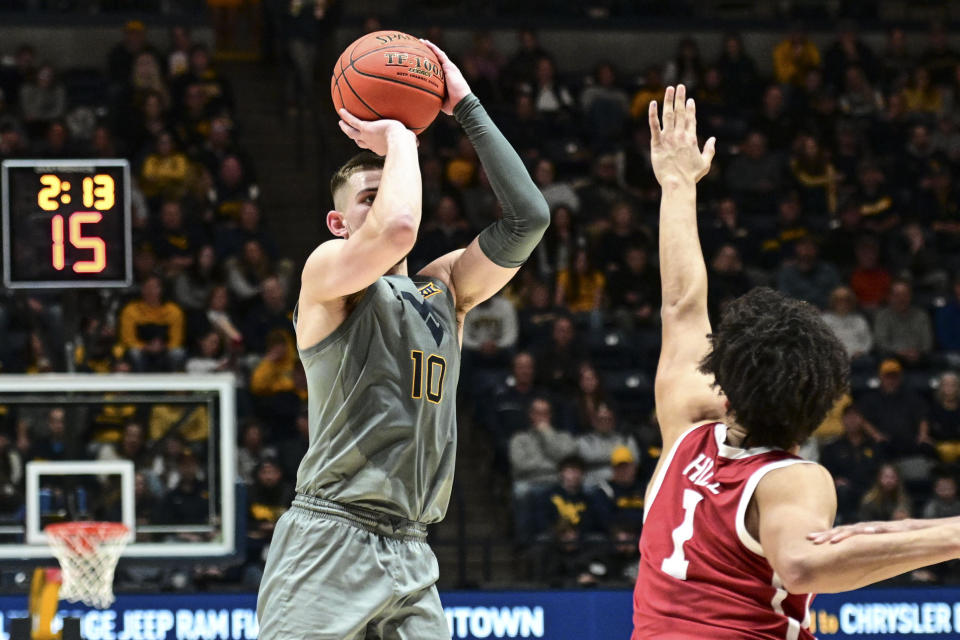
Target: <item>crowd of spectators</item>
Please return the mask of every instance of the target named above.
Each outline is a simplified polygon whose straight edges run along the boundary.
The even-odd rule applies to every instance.
[[[264,222],[254,164],[242,144],[230,82],[217,70],[207,46],[194,40],[186,27],[171,27],[163,49],[152,45],[143,22],[129,21],[98,73],[88,67],[58,69],[45,61],[42,46],[20,45],[0,68],[0,159],[27,157],[58,158],[128,158],[133,175],[134,283],[130,288],[77,293],[76,317],[67,317],[59,293],[0,291],[0,370],[4,372],[228,372],[234,374],[242,431],[239,468],[248,487],[250,558],[255,566],[275,521],[290,502],[301,435],[297,428],[306,387],[295,353],[290,313],[291,261],[279,255],[274,238]],[[210,467],[209,414],[182,406],[116,403],[80,410],[29,411],[13,406],[0,407],[2,474],[7,498],[2,511],[8,519],[23,518],[23,463],[39,459],[126,459],[134,461],[137,474],[137,518],[141,525],[216,525],[205,473]],[[62,496],[63,512],[75,517],[106,515],[111,507],[90,501],[86,513],[78,513],[74,495]],[[146,539],[196,540],[210,534],[181,533],[174,536],[146,535]],[[257,447],[255,434],[261,428],[270,433],[270,446]]]
[[[475,91],[519,152],[552,209],[552,225],[532,258],[507,288],[466,316],[461,394],[464,418],[490,440],[497,488],[512,514],[514,536],[536,578],[555,584],[628,583],[642,519],[644,489],[660,454],[652,391],[659,342],[658,191],[650,165],[646,107],[669,83],[684,82],[697,101],[700,130],[719,139],[717,158],[700,187],[701,240],[710,278],[709,312],[716,319],[729,300],[761,284],[815,304],[851,354],[851,390],[802,451],[834,472],[840,496],[839,521],[960,513],[955,487],[960,444],[960,333],[960,212],[952,178],[960,169],[960,56],[936,24],[927,34],[890,28],[884,48],[870,46],[846,23],[824,49],[796,28],[770,51],[748,50],[736,33],[724,37],[719,51],[702,51],[696,39],[682,38],[663,64],[631,70],[600,59],[585,78],[560,68],[533,30],[521,30],[513,51],[499,51],[489,33],[478,32],[465,50],[449,50]],[[82,296],[80,327],[71,330],[55,295],[0,293],[0,365],[3,371],[229,371],[235,375],[240,416],[239,474],[250,486],[250,559],[253,566],[289,496],[297,464],[306,447],[305,384],[291,334],[292,261],[279,254],[263,219],[255,168],[243,148],[230,85],[185,29],[173,29],[163,52],[148,45],[142,24],[130,23],[103,67],[104,105],[89,102],[89,81],[43,63],[42,53],[24,45],[0,72],[0,156],[130,157],[135,174],[136,286]],[[420,136],[424,213],[420,239],[408,262],[412,273],[438,255],[463,246],[498,215],[498,206],[474,151],[453,120],[442,118]],[[48,426],[8,419],[0,461],[13,475],[26,457],[24,443],[43,440]],[[122,443],[134,417],[117,413],[86,427],[92,441],[126,456]],[[149,430],[140,438],[173,469],[191,449],[190,441],[167,456],[166,440]],[[946,571],[914,575],[917,580],[951,579]],[[770,56],[772,75],[761,74],[760,56]],[[445,47],[443,32],[434,29],[430,39]],[[153,501],[168,499],[161,487]]]

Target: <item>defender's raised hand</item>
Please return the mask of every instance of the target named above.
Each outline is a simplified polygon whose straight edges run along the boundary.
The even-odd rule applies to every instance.
[[[686,99],[686,87],[682,84],[677,87],[668,87],[665,92],[662,123],[662,129],[656,101],[651,101],[649,108],[649,122],[651,133],[651,161],[656,178],[661,185],[685,183],[694,184],[707,174],[714,156],[716,139],[712,137],[708,139],[701,152],[697,139],[695,103],[693,99]]]
[[[470,87],[459,69],[439,47],[430,41],[421,39],[423,43],[433,51],[440,63],[443,70],[446,91],[440,110],[447,115],[452,115],[453,110],[462,99],[471,93]]]

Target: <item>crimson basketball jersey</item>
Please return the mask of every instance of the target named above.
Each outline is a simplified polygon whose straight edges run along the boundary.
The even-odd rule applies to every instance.
[[[761,478],[772,470],[805,461],[782,450],[766,448],[739,449],[726,444],[726,426],[718,422],[692,427],[677,440],[654,481],[647,501],[644,525],[640,542],[641,559],[634,595],[634,640],[650,638],[777,639],[781,640],[814,639],[808,628],[808,608],[813,596],[789,594],[765,557],[760,545],[745,528],[746,509]]]

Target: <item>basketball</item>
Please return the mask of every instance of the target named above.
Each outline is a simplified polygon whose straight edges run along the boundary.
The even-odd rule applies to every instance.
[[[396,119],[418,134],[427,128],[438,115],[445,91],[444,78],[442,67],[433,52],[415,37],[398,31],[379,31],[365,35],[349,45],[336,62],[331,81],[332,97],[335,109],[345,108],[360,119]]]

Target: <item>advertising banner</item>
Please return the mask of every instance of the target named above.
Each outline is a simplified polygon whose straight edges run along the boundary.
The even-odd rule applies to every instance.
[[[629,639],[631,628],[632,592],[625,591],[584,590],[578,591],[480,591],[448,592],[441,594],[451,635],[453,639],[522,638],[543,638],[553,640],[592,640]],[[61,615],[81,618],[81,632],[84,640],[253,640],[257,638],[256,595],[251,593],[215,594],[210,593],[121,595],[110,609],[100,611],[61,602]],[[902,588],[894,589],[867,589],[846,594],[818,596],[811,610],[812,627],[819,638],[839,639],[924,638],[960,638],[960,588]],[[26,616],[25,597],[0,597],[0,640],[9,640],[9,618]]]

